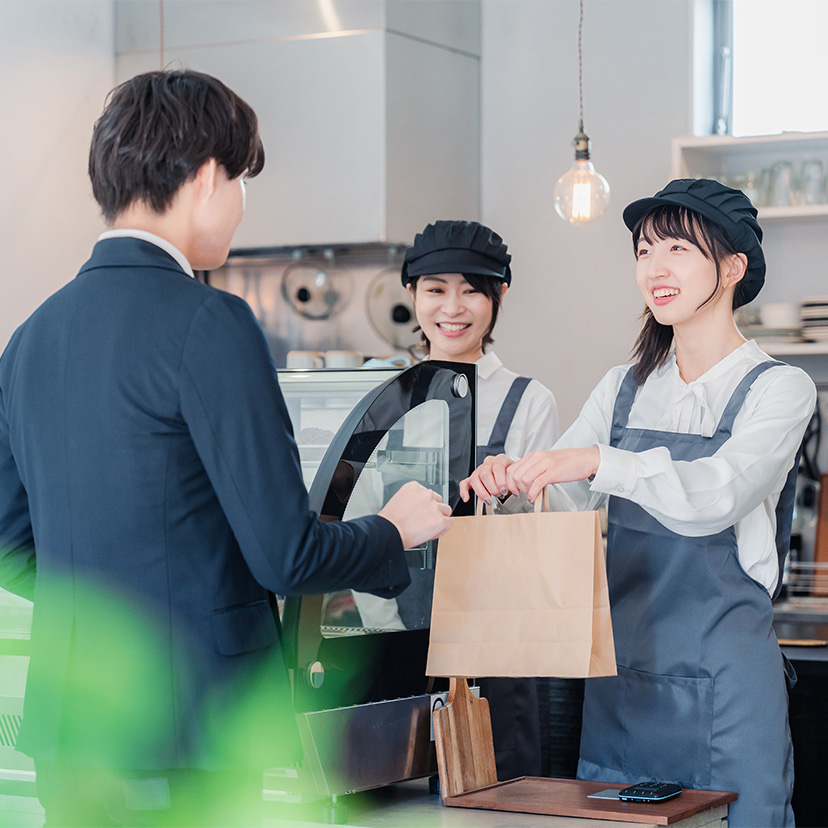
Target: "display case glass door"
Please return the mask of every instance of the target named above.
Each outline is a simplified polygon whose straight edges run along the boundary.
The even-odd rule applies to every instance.
[[[327,449],[310,484],[310,505],[325,520],[345,520],[376,513],[404,483],[413,479],[440,494],[456,514],[469,513],[470,505],[459,500],[459,482],[473,471],[475,452],[475,397],[476,368],[472,365],[427,361],[406,370],[367,393],[346,417]],[[288,597],[284,604],[283,623],[287,659],[294,671],[295,701],[299,710],[312,710],[390,699],[423,692],[426,686],[425,667],[434,572],[438,543],[434,541],[406,551],[412,584],[393,600],[348,590],[318,596]],[[289,400],[293,392],[284,388],[290,410],[298,410]]]

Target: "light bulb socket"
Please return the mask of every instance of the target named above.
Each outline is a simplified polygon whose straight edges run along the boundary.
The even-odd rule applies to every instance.
[[[590,158],[589,146],[590,140],[581,126],[573,141],[573,144],[575,148],[575,160],[589,160]]]

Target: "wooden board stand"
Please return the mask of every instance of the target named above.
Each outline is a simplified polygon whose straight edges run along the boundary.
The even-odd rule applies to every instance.
[[[828,565],[828,473],[820,476],[820,487],[817,522],[815,540],[814,561],[816,565],[814,569],[814,577],[811,594],[817,596],[823,596],[828,595],[828,572],[823,567]]]
[[[472,696],[465,678],[451,678],[447,703],[433,713],[435,743],[442,799],[445,806],[460,807],[664,825],[675,823],[707,810],[724,806],[738,798],[735,793],[686,789],[676,798],[660,803],[635,803],[609,799],[590,799],[589,795],[606,789],[621,789],[626,785],[565,779],[522,777],[502,782],[497,782],[491,724],[488,701]]]

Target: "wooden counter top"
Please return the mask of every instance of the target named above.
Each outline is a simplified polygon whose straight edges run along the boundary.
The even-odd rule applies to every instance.
[[[653,826],[671,824],[679,828],[721,828],[727,815],[727,804],[721,803],[667,824],[661,810],[668,804],[644,805],[608,800],[584,800],[596,808],[591,818],[583,817],[444,806],[439,796],[428,792],[428,780],[422,779],[395,784],[377,790],[339,798],[339,802],[347,807],[343,817],[349,828],[463,828],[619,828],[631,825],[618,814],[640,812],[638,826]],[[573,780],[559,780],[523,778],[524,782],[563,783],[562,788],[577,789],[578,785],[592,785],[594,790],[624,787],[602,783],[578,783]],[[706,792],[684,791],[673,803],[686,797],[684,811],[695,811],[695,796]],[[279,821],[280,828],[308,828],[312,823]],[[614,814],[609,810],[613,805],[618,809]],[[565,801],[556,799],[555,806]],[[273,824],[265,820],[266,827]]]
[[[446,805],[555,815],[559,816],[661,825],[675,824],[706,811],[724,806],[738,798],[734,793],[692,790],[684,790],[678,797],[659,803],[637,803],[618,800],[588,798],[591,794],[610,789],[619,790],[626,785],[563,779],[524,777],[446,798]]]

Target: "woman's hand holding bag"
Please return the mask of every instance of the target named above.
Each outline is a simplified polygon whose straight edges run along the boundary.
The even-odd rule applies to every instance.
[[[586,479],[596,472],[600,463],[600,452],[597,445],[585,448],[577,448],[532,452],[520,460],[515,461],[507,455],[501,454],[494,457],[487,457],[471,476],[460,483],[460,493],[463,500],[468,500],[470,490],[474,490],[477,496],[487,502],[493,497],[509,493],[516,494],[526,492],[532,503],[547,485]]]

